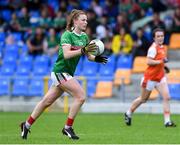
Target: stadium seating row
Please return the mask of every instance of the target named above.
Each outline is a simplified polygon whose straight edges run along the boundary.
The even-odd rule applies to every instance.
[[[81,58],[76,70],[75,74],[79,76],[84,75],[87,79],[87,90],[88,96],[103,97],[112,97],[112,89],[113,85],[118,86],[122,84],[128,85],[131,84],[131,73],[142,73],[147,66],[145,62],[146,62],[146,57],[136,57],[132,65],[132,55],[121,55],[117,56],[115,55],[111,55],[107,64],[105,65],[101,65],[93,62],[89,62],[86,58]],[[0,35],[0,53],[1,59],[0,76],[12,77],[15,78],[13,82],[19,77],[31,77],[31,76],[35,77],[39,76],[43,77],[49,74],[57,56],[49,57],[45,55],[39,56],[35,58],[26,54],[28,49],[26,45],[5,45],[4,42],[6,37],[5,33],[1,32]],[[180,83],[179,80],[174,77],[175,75],[178,79],[180,76],[178,71],[171,71],[169,79],[169,83],[177,85]],[[177,41],[180,34],[172,34],[170,43],[169,48],[175,49],[179,47],[178,41],[176,47],[172,47],[171,41]],[[21,33],[12,33],[17,41],[21,41],[22,37]],[[17,95],[19,94],[12,91],[8,91],[6,93],[12,92],[12,95]],[[8,84],[7,81],[2,81],[1,85]],[[13,83],[13,88],[20,85]],[[97,91],[99,90],[108,90],[106,91]],[[3,95],[3,92],[0,92],[0,95]],[[42,96],[42,92],[38,95]],[[169,89],[174,88],[173,86]],[[93,80],[92,78],[96,78]],[[98,77],[98,82],[97,80]],[[6,90],[8,89],[3,89]],[[156,97],[156,92],[155,95]],[[30,96],[32,95],[27,95]]]
[[[0,88],[1,88],[0,92],[0,96],[24,96],[28,97],[39,96],[43,96],[44,94],[44,82],[43,78],[31,78],[33,79],[25,78],[16,78],[12,80],[13,79],[7,78],[0,78]]]

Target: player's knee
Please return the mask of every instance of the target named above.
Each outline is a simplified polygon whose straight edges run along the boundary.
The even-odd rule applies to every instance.
[[[163,97],[164,102],[165,101],[169,101],[170,100],[170,96],[165,96],[167,97]]]
[[[80,94],[79,99],[79,101],[83,104],[86,100],[85,92],[83,90]]]
[[[141,103],[146,103],[148,99],[142,98],[141,99]]]
[[[79,93],[78,96],[78,100],[82,105],[86,100],[85,92],[83,91]]]
[[[85,96],[83,96],[78,99],[81,104],[83,104],[86,100]]]
[[[75,95],[76,98],[78,102],[80,102],[82,105],[86,100],[85,92],[82,90],[82,91],[79,90]]]

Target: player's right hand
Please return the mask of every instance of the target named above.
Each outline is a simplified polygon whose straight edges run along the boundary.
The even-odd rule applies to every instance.
[[[168,63],[169,60],[166,58],[164,58],[163,61],[164,63]]]
[[[95,52],[97,48],[96,44],[94,42],[92,43],[88,43],[85,47],[81,48],[81,52],[84,56],[85,55],[90,52],[91,54],[91,52]]]

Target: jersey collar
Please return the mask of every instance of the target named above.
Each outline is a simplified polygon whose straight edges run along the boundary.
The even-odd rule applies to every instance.
[[[81,36],[84,32],[79,33],[81,34],[76,33],[74,30],[71,32],[78,36]]]
[[[153,43],[156,48],[157,46],[161,48],[163,48],[163,44],[161,45],[159,45],[154,42],[155,43]]]

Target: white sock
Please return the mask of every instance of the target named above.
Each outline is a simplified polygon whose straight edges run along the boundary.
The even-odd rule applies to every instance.
[[[129,116],[127,117],[132,117],[132,112],[129,110],[125,113]]]
[[[26,120],[25,125],[27,129],[30,129],[31,126]]]
[[[71,126],[65,125],[65,129],[70,129],[68,128],[73,127]]]
[[[164,116],[164,120],[165,124],[168,122],[170,122],[170,114],[165,114]]]

